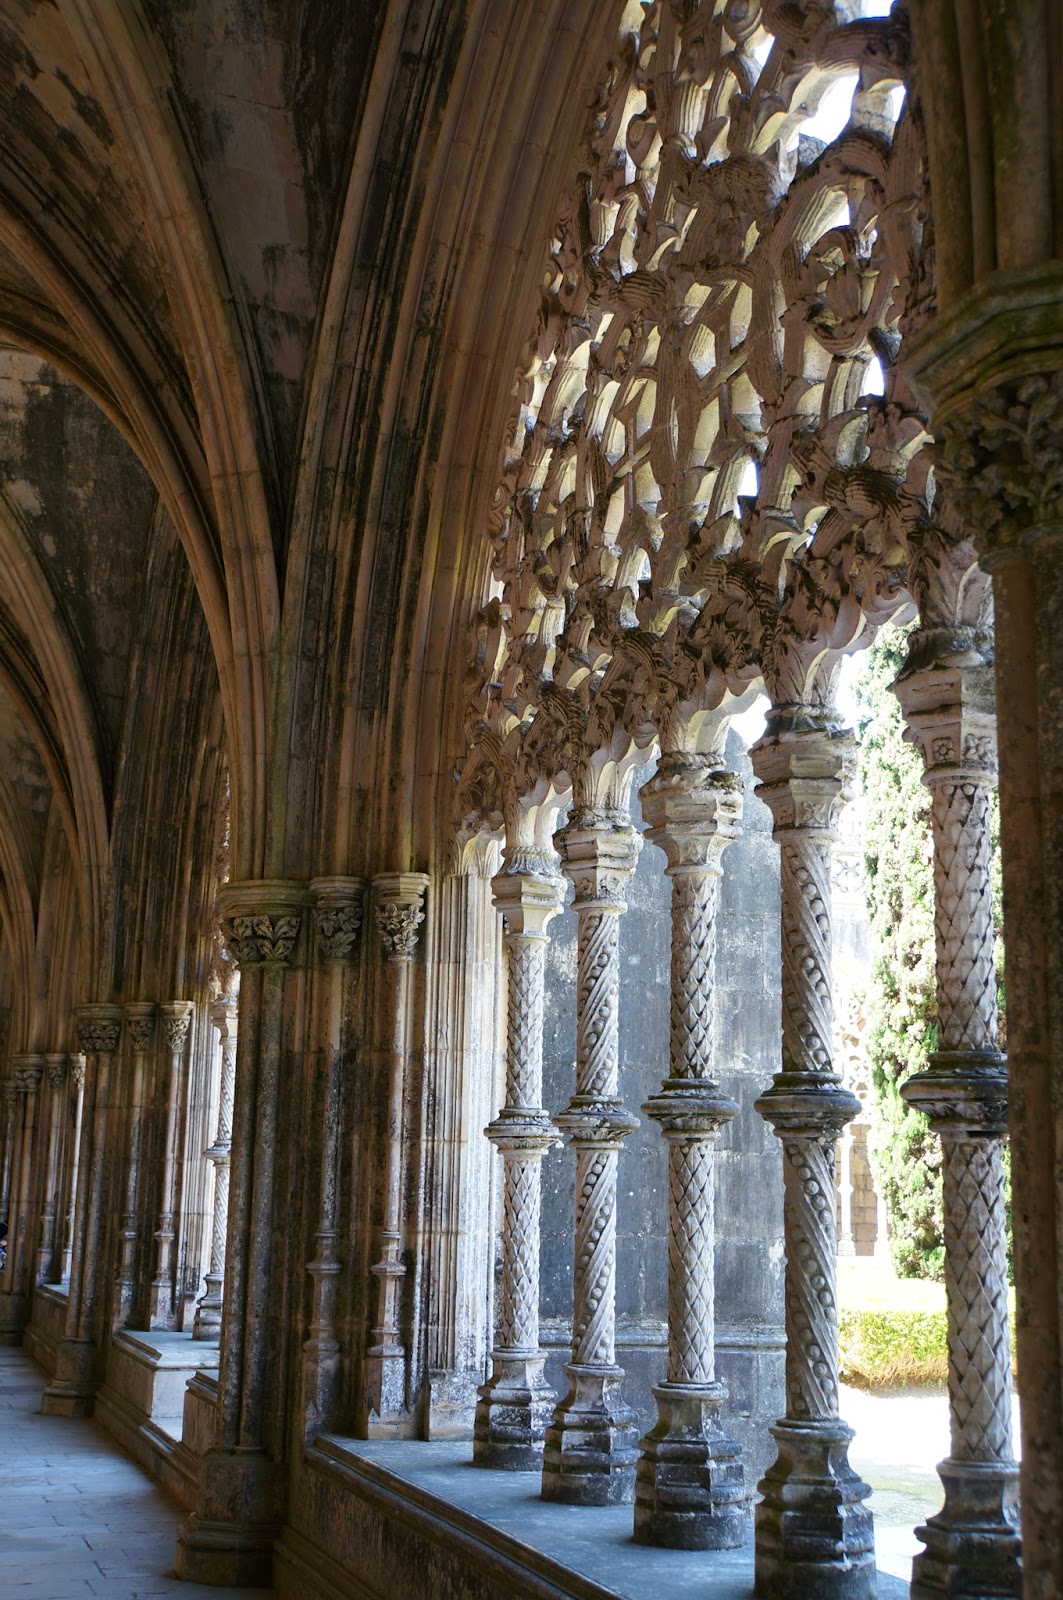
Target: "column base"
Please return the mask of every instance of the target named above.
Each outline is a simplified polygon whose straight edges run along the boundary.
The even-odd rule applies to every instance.
[[[637,1543],[677,1549],[734,1549],[744,1544],[747,1534],[747,1504],[739,1445],[722,1430],[717,1417],[727,1393],[722,1384],[687,1385],[666,1382],[652,1390],[658,1409],[658,1421],[641,1442],[635,1489],[634,1538]]]
[[[633,1499],[637,1458],[637,1430],[635,1414],[619,1394],[624,1374],[620,1367],[584,1367],[568,1363],[569,1393],[557,1406],[545,1436],[541,1493],[545,1500],[576,1505],[599,1506],[630,1503]]]
[[[221,1308],[220,1303],[217,1307],[197,1306],[193,1323],[192,1340],[204,1340],[216,1342],[220,1339],[221,1319]]]
[[[476,1466],[512,1471],[540,1471],[543,1463],[544,1438],[554,1409],[555,1395],[543,1378],[545,1352],[519,1353],[506,1351],[492,1353],[493,1371],[489,1382],[480,1388],[475,1414],[473,1460]]]
[[[273,1516],[274,1466],[260,1451],[212,1450],[203,1459],[199,1507],[178,1529],[175,1563],[176,1575],[185,1581],[229,1587],[272,1587],[273,1544],[280,1531],[279,1519]]]
[[[945,1507],[915,1531],[926,1548],[913,1562],[911,1600],[981,1600],[1000,1596],[1022,1600],[1022,1571],[1018,1500],[1018,1469],[1014,1463],[987,1464],[946,1459],[937,1468],[945,1490]]]
[[[776,1441],[779,1455],[759,1486],[763,1498],[755,1512],[755,1594],[765,1600],[875,1600],[877,1586],[872,1515],[865,1502],[871,1490],[850,1467],[846,1451],[853,1431],[841,1420],[802,1423],[785,1419],[769,1430]]]
[[[83,1341],[63,1340],[58,1348],[54,1375],[42,1393],[41,1411],[42,1415],[81,1418],[92,1415],[99,1381],[97,1373],[97,1351],[95,1345]]]
[[[405,1353],[400,1346],[394,1349],[377,1347],[369,1351],[367,1374],[367,1408],[366,1431],[368,1437],[404,1436],[409,1430],[411,1421],[406,1405],[406,1368]]]

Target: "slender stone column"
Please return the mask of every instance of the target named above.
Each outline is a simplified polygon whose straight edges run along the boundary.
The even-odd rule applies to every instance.
[[[859,1112],[859,1102],[843,1085],[831,1061],[831,843],[853,740],[812,709],[788,707],[772,712],[764,738],[750,751],[762,796],[772,810],[781,859],[782,1004],[782,1069],[755,1108],[773,1127],[783,1145],[787,1412],[772,1430],[779,1454],[759,1486],[763,1497],[755,1514],[755,1593],[773,1600],[871,1600],[877,1589],[872,1520],[865,1502],[870,1491],[848,1464],[847,1449],[853,1432],[839,1417],[836,1272],[835,1148],[841,1129]]]
[[[114,1289],[113,1323],[116,1328],[126,1326],[134,1316],[138,1300],[137,1259],[142,1220],[141,1213],[141,1181],[146,1105],[147,1062],[155,1032],[155,1005],[146,1002],[128,1004],[123,1008],[131,1054],[129,1066],[129,1104],[126,1125],[125,1173],[121,1222],[119,1232],[120,1253]]]
[[[49,1086],[48,1121],[48,1135],[41,1209],[40,1234],[35,1278],[39,1283],[53,1279],[58,1245],[57,1221],[60,1202],[60,1183],[59,1160],[67,1078],[67,1057],[65,1053],[52,1053],[45,1056],[46,1073]]]
[[[364,884],[356,878],[336,876],[311,879],[318,958],[321,963],[322,1002],[318,1116],[319,1194],[313,1256],[306,1268],[312,1283],[310,1326],[303,1348],[304,1433],[309,1439],[328,1426],[334,1415],[340,1376],[341,1347],[337,1332],[337,1294],[340,1272],[340,1148],[343,1095],[343,1035],[345,984],[361,927]]]
[[[615,1252],[618,1155],[623,1139],[638,1126],[638,1120],[624,1108],[618,1094],[619,1030],[619,918],[626,905],[622,891],[635,865],[641,841],[628,822],[614,815],[585,810],[574,812],[566,828],[555,836],[565,872],[574,885],[578,930],[576,1090],[569,1108],[556,1119],[576,1150],[576,1185],[572,1357],[566,1368],[569,1390],[555,1409],[544,1443],[542,1494],[548,1500],[587,1505],[624,1503],[632,1500],[637,1456],[636,1416],[620,1395],[624,1373],[615,1360]]]
[[[281,1465],[289,1438],[290,1369],[284,1344],[270,1337],[278,1307],[278,1279],[283,1268],[274,1246],[291,1213],[292,1195],[278,1192],[284,1043],[285,991],[307,900],[306,886],[282,879],[225,883],[217,896],[223,936],[241,972],[228,1221],[220,1346],[218,1423],[215,1444],[203,1455],[195,1510],[179,1530],[175,1567],[182,1578],[208,1584],[263,1586],[271,1582],[272,1552],[284,1496]]]
[[[85,1059],[79,1052],[69,1055],[69,1079],[73,1094],[73,1114],[71,1126],[68,1106],[68,1126],[67,1151],[64,1163],[64,1194],[65,1198],[64,1239],[59,1282],[65,1282],[70,1280],[79,1177],[86,1071]]]
[[[539,1346],[539,1266],[542,1156],[560,1137],[541,1104],[545,965],[548,924],[561,908],[565,890],[553,854],[518,847],[506,849],[504,869],[493,879],[494,905],[504,916],[504,939],[508,954],[506,1103],[485,1132],[503,1160],[503,1212],[501,1304],[490,1381],[481,1389],[475,1417],[474,1464],[515,1470],[539,1470],[542,1464],[543,1442],[555,1397],[542,1375],[546,1356]]]
[[[723,1429],[719,1415],[728,1393],[716,1378],[714,1340],[715,1144],[721,1129],[738,1113],[738,1105],[722,1093],[714,1069],[716,917],[722,853],[738,832],[742,805],[741,783],[712,757],[665,755],[654,778],[639,792],[650,840],[666,853],[671,884],[671,984],[669,1072],[659,1093],[642,1108],[660,1125],[668,1144],[669,1171],[668,1304],[669,1352],[667,1380],[654,1388],[659,1418],[641,1443],[635,1494],[634,1538],[641,1543],[691,1549],[734,1548],[744,1542],[746,1531],[744,1473],[738,1445]]]
[[[383,1168],[384,1208],[379,1241],[380,1255],[372,1270],[378,1281],[378,1309],[367,1364],[368,1432],[389,1431],[406,1416],[406,1355],[399,1324],[399,1290],[406,1268],[402,1260],[401,1206],[403,1109],[407,1063],[412,964],[420,925],[424,918],[422,903],[429,879],[420,873],[388,873],[373,878],[377,924],[385,951],[387,980],[386,1006],[391,1036],[388,1071],[387,1126]]]
[[[21,1126],[16,1122],[17,1143],[12,1199],[9,1209],[8,1252],[5,1286],[9,1293],[24,1295],[29,1289],[28,1270],[35,1230],[33,1224],[33,1147],[36,1128],[37,1092],[44,1070],[44,1056],[32,1054],[18,1054],[11,1058],[14,1080],[21,1096]]]
[[[110,1210],[110,1173],[112,1153],[108,1137],[112,1064],[120,1034],[122,1009],[110,1004],[88,1004],[77,1007],[75,1015],[79,1050],[85,1059],[85,1087],[77,1177],[70,1282],[65,1333],[59,1347],[55,1372],[42,1397],[42,1411],[47,1415],[86,1415],[91,1413],[98,1376],[103,1244]]]
[[[174,1270],[173,1247],[176,1236],[176,1186],[180,1139],[179,1117],[182,1098],[185,1048],[191,1021],[192,1003],[184,1001],[162,1003],[159,1008],[167,1060],[164,1076],[166,1095],[158,1217],[154,1238],[156,1246],[156,1267],[148,1298],[148,1326],[152,1329],[172,1329],[174,1325]]]
[[[1008,1109],[1005,1058],[999,1053],[991,879],[990,797],[995,778],[995,724],[990,667],[963,663],[965,641],[943,640],[936,666],[903,675],[895,687],[913,740],[923,755],[933,808],[938,1049],[930,1058],[929,1070],[910,1079],[900,1091],[909,1103],[925,1111],[942,1142],[951,1445],[949,1456],[938,1468],[945,1492],[944,1508],[917,1530],[926,1550],[914,1560],[912,1600],[964,1595],[1022,1596],[1017,1464],[1012,1457],[1006,1243],[1002,1161]]]
[[[16,1114],[20,1101],[18,1085],[13,1078],[6,1078],[0,1085],[0,1117],[2,1121],[2,1144],[0,1148],[0,1217],[10,1225],[12,1213],[12,1183],[14,1162]]]
[[[229,1176],[235,1084],[238,1013],[235,1000],[223,998],[211,1003],[210,1019],[219,1036],[221,1061],[219,1085],[218,1121],[214,1142],[203,1154],[214,1165],[214,1181],[210,1259],[203,1294],[197,1304],[193,1328],[193,1339],[214,1341],[220,1333],[222,1314],[229,1190]]]

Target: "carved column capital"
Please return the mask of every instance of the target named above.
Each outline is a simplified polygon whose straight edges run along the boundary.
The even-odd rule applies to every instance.
[[[217,901],[220,927],[229,952],[240,967],[269,963],[285,965],[291,962],[307,899],[307,890],[300,884],[284,880],[253,880],[245,882],[225,884],[219,892]]]
[[[387,960],[391,962],[409,962],[413,960],[418,937],[418,928],[424,920],[423,899],[430,880],[426,874],[410,872],[377,874],[373,880],[376,920]]]
[[[573,812],[566,826],[555,835],[555,844],[561,857],[563,872],[573,885],[575,893],[573,908],[578,912],[586,910],[620,913],[626,910],[625,890],[628,879],[635,868],[642,842],[641,837],[626,819],[619,819],[610,812],[581,809]]]
[[[43,1055],[32,1053],[12,1055],[11,1062],[13,1077],[20,1090],[32,1095],[37,1089],[44,1071],[45,1059]]]
[[[118,1046],[121,1028],[122,1010],[120,1006],[108,1004],[84,1004],[75,1008],[75,1023],[79,1053],[85,1055],[114,1053]]]
[[[73,1053],[68,1056],[70,1082],[77,1093],[84,1089],[86,1071],[84,1057],[79,1053]]]
[[[333,876],[313,878],[308,886],[314,907],[314,919],[318,951],[324,962],[343,962],[351,959],[362,923],[364,888],[363,880],[354,877]]]
[[[493,904],[503,915],[506,938],[546,939],[547,926],[563,905],[565,887],[554,852],[516,846],[505,848],[502,870],[492,880]]]
[[[973,651],[956,657],[941,659],[916,671],[903,673],[893,687],[908,725],[907,740],[919,750],[925,766],[924,782],[931,788],[945,782],[973,782],[991,786],[996,778],[996,725],[992,666]]]
[[[68,1056],[64,1053],[48,1053],[45,1058],[48,1081],[53,1090],[59,1090],[66,1081],[68,1073]]]
[[[758,795],[769,807],[773,816],[775,838],[793,831],[828,842],[834,839],[836,823],[854,769],[856,745],[852,732],[835,726],[815,710],[797,707],[781,707],[771,712],[765,733],[749,752],[758,783]]]
[[[17,1105],[20,1097],[20,1089],[18,1083],[10,1077],[0,1081],[0,1104],[7,1113],[13,1111]]]
[[[717,757],[682,754],[664,754],[655,775],[639,792],[643,815],[649,826],[647,837],[664,851],[668,861],[667,874],[673,877],[683,873],[719,872],[723,850],[738,836],[743,807],[742,780],[722,767]]]
[[[123,1006],[124,1017],[132,1049],[135,1054],[145,1054],[150,1048],[154,1036],[156,1015],[156,1006],[150,1002],[134,1002]]]
[[[160,1003],[159,1012],[168,1051],[177,1054],[183,1050],[189,1032],[193,1008],[192,1001],[174,1001]]]
[[[227,1040],[236,1038],[238,1022],[238,1004],[231,998],[220,998],[211,1003],[209,1012],[211,1024],[218,1031],[223,1045]]]

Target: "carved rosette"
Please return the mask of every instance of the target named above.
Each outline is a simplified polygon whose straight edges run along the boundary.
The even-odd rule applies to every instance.
[[[838,1415],[838,1377],[834,1153],[838,1136],[860,1108],[832,1066],[830,875],[834,826],[852,759],[852,736],[838,729],[817,709],[791,706],[773,713],[764,737],[750,752],[762,796],[772,811],[781,857],[782,999],[782,1069],[755,1108],[774,1128],[783,1146],[787,1414],[773,1430],[780,1452],[760,1485],[762,1500],[756,1511],[756,1588],[763,1596],[829,1595],[839,1600],[864,1600],[877,1590],[872,1520],[865,1503],[870,1490],[849,1465],[847,1451],[852,1432]]]
[[[995,726],[990,669],[980,661],[951,658],[902,677],[895,688],[925,766],[924,780],[933,795],[936,979],[940,1047],[928,1068],[901,1087],[904,1099],[925,1112],[942,1142],[943,1227],[948,1326],[951,1451],[939,1470],[945,1493],[945,1507],[918,1532],[926,1548],[914,1563],[912,1592],[917,1598],[955,1590],[972,1570],[985,1573],[994,1594],[1022,1594],[1017,1495],[1018,1469],[1011,1452],[1010,1358],[1002,1146],[1007,1122],[1007,1083],[1004,1058],[997,1052],[998,1027],[991,879],[990,792],[995,776]]]
[[[362,924],[364,887],[362,880],[348,877],[314,878],[308,887],[314,903],[314,925],[319,956],[325,963],[342,963],[352,959]]]
[[[628,823],[610,815],[577,811],[557,838],[565,873],[575,887],[574,907],[578,919],[576,1092],[567,1110],[555,1119],[576,1150],[576,1194],[572,1358],[566,1369],[569,1391],[556,1408],[545,1439],[542,1487],[544,1498],[578,1504],[605,1504],[629,1501],[634,1492],[635,1442],[634,1415],[619,1394],[624,1372],[615,1361],[615,1277],[617,1165],[622,1140],[639,1125],[619,1099],[619,916],[625,908],[624,887],[635,865],[641,840]]]
[[[715,1379],[714,1324],[714,1146],[720,1130],[738,1111],[738,1105],[721,1092],[714,1071],[716,917],[723,850],[738,834],[742,808],[741,782],[711,757],[664,756],[653,779],[639,792],[650,839],[666,853],[671,890],[670,1063],[661,1093],[642,1107],[659,1124],[668,1143],[669,1195],[668,1276],[668,1370],[666,1382],[655,1387],[658,1421],[641,1442],[635,1494],[635,1537],[638,1542],[685,1548],[734,1548],[745,1538],[744,1473],[737,1444],[723,1430],[718,1419],[727,1391]]]
[[[560,1137],[541,1104],[545,958],[548,924],[561,908],[564,886],[552,856],[507,850],[504,870],[494,878],[495,905],[503,913],[508,962],[506,1103],[486,1132],[503,1160],[502,1270],[499,1320],[490,1381],[481,1390],[475,1418],[474,1460],[478,1465],[530,1471],[541,1464],[543,1440],[554,1396],[543,1377],[544,1353],[539,1347],[539,1265],[542,1156]]]

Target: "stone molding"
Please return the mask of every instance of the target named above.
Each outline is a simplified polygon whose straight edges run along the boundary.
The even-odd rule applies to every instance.
[[[41,1081],[45,1067],[45,1058],[43,1054],[31,1053],[14,1054],[10,1057],[13,1078],[19,1089],[28,1095],[35,1093]]]

